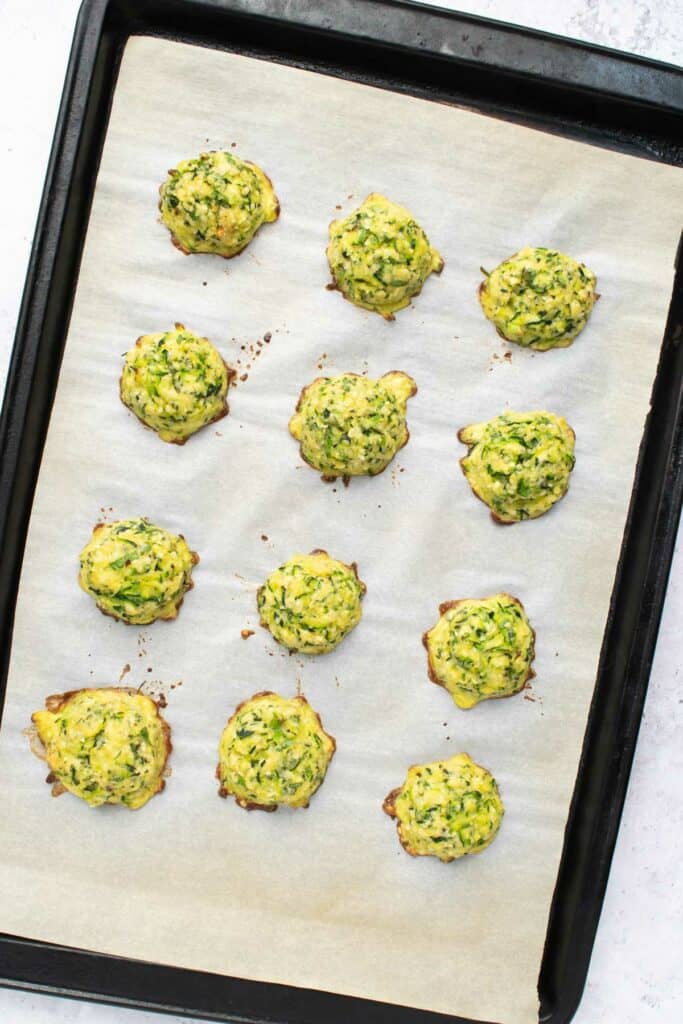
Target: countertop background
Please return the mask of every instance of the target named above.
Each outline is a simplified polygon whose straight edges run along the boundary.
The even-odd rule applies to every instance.
[[[683,654],[680,645],[680,623],[683,618],[682,558],[679,537],[628,796],[585,992],[575,1024],[676,1024],[683,1019],[683,973],[680,964],[683,871],[678,850],[683,823],[683,745],[680,740]],[[6,98],[0,109],[0,189],[4,238],[0,256],[0,390],[4,384],[38,207],[79,0],[0,0],[0,95]],[[488,16],[636,53],[677,64],[683,53],[683,8],[678,0],[493,0],[442,2],[433,5]],[[0,1022],[10,1024],[180,1024],[180,1018],[0,989]]]

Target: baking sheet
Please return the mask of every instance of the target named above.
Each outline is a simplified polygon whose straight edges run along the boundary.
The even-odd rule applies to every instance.
[[[259,61],[171,42],[137,38],[126,47],[92,210],[78,290],[32,516],[20,588],[0,745],[0,928],[10,933],[168,964],[361,996],[510,1024],[537,1021],[537,974],[638,449],[664,324],[683,209],[682,177],[677,170],[557,138],[463,111]],[[21,732],[49,692],[116,681],[127,664],[125,683],[167,693],[174,746],[168,789],[137,814],[111,807],[93,811],[68,795],[53,801]],[[305,693],[339,744],[328,777],[307,811],[249,814],[217,796],[213,776],[219,732],[237,702],[264,688]],[[408,405],[411,441],[382,477],[327,487],[301,460],[285,427],[302,386],[321,373],[390,371],[412,373],[420,390]],[[577,461],[568,497],[543,519],[506,528],[495,526],[460,474],[457,428],[507,409],[545,408],[566,416],[577,432]],[[537,631],[537,677],[525,695],[460,712],[428,679],[420,634],[435,622],[440,601],[499,590],[519,596]],[[165,446],[130,415],[116,397],[123,353],[139,334],[168,328],[176,319],[212,339],[243,377],[231,397],[231,415],[181,447]],[[143,514],[184,535],[203,557],[178,621],[135,629],[102,617],[76,584],[77,556],[95,521]],[[180,256],[156,219],[157,185],[179,158],[235,143],[235,152],[262,165],[274,180],[283,214],[236,260]],[[447,263],[392,325],[325,290],[327,222],[357,205],[371,191],[382,191],[411,209]],[[464,749],[498,778],[507,812],[499,837],[485,854],[448,865],[406,856],[380,803],[411,763],[449,756]],[[587,329],[570,349],[540,355],[503,345],[480,312],[475,294],[481,273],[524,244],[549,244],[579,257],[597,273],[601,297]],[[288,656],[256,624],[255,589],[270,571],[293,553],[318,547],[357,563],[368,588],[362,623],[335,653],[316,660]]]

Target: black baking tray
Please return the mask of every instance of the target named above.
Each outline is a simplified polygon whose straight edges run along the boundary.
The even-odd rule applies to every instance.
[[[235,51],[434,100],[450,102],[580,140],[683,167],[683,74],[674,67],[504,24],[394,0],[104,0],[84,0],[77,25],[38,220],[0,424],[0,700],[4,701],[15,601],[29,517],[69,321],[90,207],[121,55],[127,39],[134,34],[162,36]],[[683,496],[683,254],[679,246],[672,299],[644,435],[551,912],[539,979],[540,1019],[545,1024],[563,1024],[574,1015],[584,985],[626,791],[652,661]],[[370,1024],[465,1024],[461,1018],[326,993],[242,980],[107,956],[2,934],[0,938],[0,981],[6,985],[212,1019],[280,1024],[346,1024],[355,1018]]]

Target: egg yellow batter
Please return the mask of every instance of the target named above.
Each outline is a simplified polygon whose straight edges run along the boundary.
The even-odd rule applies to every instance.
[[[330,557],[326,552],[318,550],[308,555],[297,554],[275,570],[257,591],[257,602],[262,627],[269,629],[275,640],[290,650],[316,655],[331,652],[359,622],[362,614],[361,602],[366,589],[364,584],[358,577],[355,564],[347,565]]]
[[[565,419],[544,411],[519,413],[509,411],[490,421],[471,425],[460,430],[457,437],[469,447],[469,452],[461,461],[461,467],[474,493],[489,506],[494,519],[502,523],[512,523],[541,516],[563,497],[568,488],[570,474],[574,466],[574,432]]]
[[[425,233],[406,208],[394,203],[379,193],[373,193],[349,216],[332,222],[329,229],[328,261],[335,284],[345,297],[358,306],[379,313],[386,319],[391,320],[395,312],[409,305],[411,298],[418,294],[431,272],[441,273],[444,263],[442,257],[430,244]]]
[[[408,440],[409,434],[406,423],[406,402],[417,390],[414,380],[405,373],[393,371],[375,380],[351,373],[331,378],[318,378],[303,389],[289,427],[290,433],[299,443],[302,458],[329,481],[341,476],[375,475],[382,472]]]
[[[460,753],[446,760],[411,767],[402,786],[388,794],[383,806],[386,813],[396,819],[399,839],[405,850],[413,856],[434,856],[445,862],[484,850],[494,839],[500,826],[504,812],[496,781],[487,770],[473,762],[467,753]]]
[[[220,740],[217,773],[221,796],[233,795],[239,805],[247,809],[275,810],[280,803],[296,808],[306,806],[323,781],[335,749],[335,740],[325,732],[317,714],[302,695],[288,699],[271,692],[263,692],[240,704],[224,729]]]
[[[431,680],[448,690],[458,708],[469,709],[482,700],[509,696],[520,691],[533,672],[531,666],[534,656],[534,634],[522,605],[516,598],[503,593],[480,599],[467,599],[443,603],[439,608],[440,618],[436,625],[424,634],[423,641],[428,653],[428,669]]]
[[[94,688],[80,690],[47,699],[48,709],[35,712],[32,718],[46,753],[46,759],[54,780],[94,808],[106,803],[123,805],[131,809],[142,807],[149,799],[164,788],[163,774],[171,748],[170,729],[152,699],[136,691],[116,688]]]
[[[182,445],[194,432],[226,415],[228,411],[226,399],[230,378],[234,375],[212,344],[205,338],[197,336],[180,324],[176,324],[174,330],[140,337],[125,357],[125,363],[120,382],[120,396],[125,405],[147,426],[154,430],[163,441]]]
[[[225,151],[211,151],[181,162],[172,170],[160,188],[160,208],[162,220],[171,233],[174,244],[185,253],[212,253],[228,258],[237,254],[245,248],[263,223],[275,221],[279,214],[279,204],[270,180],[260,167]]]
[[[486,277],[479,290],[481,306],[487,318],[492,321],[501,335],[509,341],[540,351],[569,346],[586,324],[596,299],[596,276],[583,264],[560,252],[541,247],[526,247],[502,263]]]
[[[200,557],[189,548],[182,536],[173,534],[151,523],[145,517],[97,525],[89,542],[80,553],[79,583],[103,612],[130,624],[141,625],[160,619],[176,618],[185,593],[192,587],[192,569]]]

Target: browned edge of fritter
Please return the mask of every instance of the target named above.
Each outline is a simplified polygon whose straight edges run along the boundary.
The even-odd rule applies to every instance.
[[[225,787],[221,781],[220,768],[220,760],[216,766],[215,775],[219,783],[218,796],[224,799],[229,796],[233,796],[237,805],[248,811],[259,810],[270,813],[278,810],[279,804],[260,804],[248,801],[238,797]],[[332,746],[324,776],[319,785],[322,785],[330,764],[336,752],[337,747],[335,738],[325,731],[319,713],[312,708],[305,696],[299,694],[289,700],[297,700],[307,705],[313,712],[323,733],[331,741]],[[228,720],[223,730],[227,729],[230,724],[244,706],[257,699],[273,696],[277,697],[282,696],[272,691],[265,690],[256,693],[239,703]],[[308,809],[310,802],[298,809]]]
[[[495,597],[505,597],[519,606],[526,617],[526,611],[521,601],[507,592],[499,592],[482,598],[465,598],[443,602],[438,607],[439,619],[449,610],[469,601],[485,601]],[[535,649],[536,633],[529,622],[531,633],[531,642],[529,668],[527,674],[517,689],[508,694],[501,694],[484,698],[484,700],[499,699],[504,699],[515,695],[521,691],[529,680],[535,677],[536,673],[532,666],[536,653]],[[427,653],[427,674],[431,682],[443,688],[450,694],[446,685],[438,676],[432,660],[428,637],[430,632],[438,623],[438,619],[436,624],[424,632],[421,639]],[[460,708],[457,704],[458,710],[468,711],[473,708]]]
[[[339,563],[351,571],[356,577],[360,586],[361,592],[361,601],[367,592],[367,585],[359,578],[357,563],[353,562],[349,564],[341,562]],[[256,597],[257,610],[259,613],[259,625],[273,635],[269,628],[268,624],[263,620],[260,614],[259,603],[259,597],[264,588],[265,583],[257,588]],[[309,552],[310,555],[321,554],[331,557],[325,549],[316,548]],[[285,648],[292,653],[298,653],[298,648]],[[340,561],[336,558],[335,561]],[[282,643],[281,646],[286,646]]]
[[[182,439],[174,439],[168,443],[182,446],[195,434],[223,418],[229,414],[229,404],[227,400],[227,395],[237,373],[218,352],[227,374],[227,388],[222,407],[214,417],[192,434]],[[125,401],[123,397],[123,374],[125,370],[125,361],[124,368],[119,379],[119,396],[122,403],[146,429],[150,430],[159,436],[158,431],[143,420]],[[187,330],[184,324],[176,323],[174,327],[178,330]],[[135,347],[139,346],[145,335],[136,338]],[[215,348],[209,338],[201,337],[200,341],[205,340]]]
[[[403,787],[399,786],[391,790],[384,799],[382,806],[383,811],[392,818],[396,818],[397,814],[396,815],[395,803]]]
[[[159,616],[151,622],[159,621],[167,622],[175,620],[183,603],[185,595],[196,586],[195,585],[191,575],[192,570],[190,570],[190,575],[187,586],[174,605],[174,613],[164,616]],[[142,624],[129,621],[103,609],[93,596],[97,608],[104,616],[113,618],[116,621],[121,621],[124,625],[139,627],[153,624],[150,622]],[[91,541],[98,530],[102,529],[113,524],[102,522],[97,522],[94,527],[92,532]],[[190,553],[193,567],[197,565],[200,561],[200,556],[197,552],[190,549]],[[77,577],[80,587],[80,567]],[[176,534],[181,539],[185,541],[183,534]]]
[[[391,790],[384,799],[382,806],[383,811],[390,817],[396,820],[396,831],[399,842],[402,847],[410,856],[416,857],[421,855],[408,845],[401,832],[400,821],[398,820],[395,803],[403,788],[404,784]]]
[[[241,254],[253,239],[264,223],[273,223],[278,220],[281,210],[280,202],[275,192],[272,181],[263,169],[259,167],[258,169],[264,176],[270,185],[275,199],[276,214],[274,220],[269,222],[264,221],[244,245],[234,252],[230,254],[225,254],[213,251],[189,250],[183,246],[163,220],[163,212],[162,208],[163,198],[163,189],[166,182],[162,182],[159,187],[159,191],[160,197],[158,205],[158,211],[162,214],[161,221],[170,233],[172,244],[181,252],[185,255],[191,255],[195,254],[206,255],[215,255],[225,259],[231,259]],[[242,162],[252,167],[258,166],[249,161],[243,160]],[[167,175],[171,175],[177,168],[168,169]]]
[[[62,710],[74,697],[85,692],[108,692],[125,693],[144,697],[154,705],[161,727],[165,748],[165,754],[157,782],[157,786],[152,796],[157,794],[164,790],[166,784],[164,776],[169,758],[173,748],[171,738],[171,727],[167,721],[161,713],[161,705],[159,701],[135,688],[129,687],[101,686],[103,687],[86,686],[56,694],[48,695],[45,699],[45,708],[54,715]],[[51,769],[45,780],[50,786],[58,781]],[[30,717],[35,726],[35,712]],[[59,792],[66,792],[65,788]],[[111,800],[104,803],[113,803]]]
[[[303,387],[299,395],[295,408],[295,414],[300,411],[307,392],[316,384],[334,379],[330,377],[319,376]],[[358,474],[356,475],[373,477],[381,475],[391,464],[398,453],[409,442],[410,434],[407,423],[407,419],[403,419],[407,435],[387,464],[375,473]],[[406,397],[406,402],[416,394],[418,390],[417,384],[411,376],[404,371],[390,370],[375,380],[380,381],[386,377],[396,373],[400,373],[409,378],[413,384],[412,392]],[[303,452],[303,443],[299,442],[299,454],[302,461],[317,472],[320,472],[320,468],[316,466],[306,458]],[[322,473],[320,479],[325,483],[334,483],[339,477]],[[353,475],[345,474],[341,476],[344,486],[348,486]],[[350,371],[337,376],[363,377],[364,375]]]

